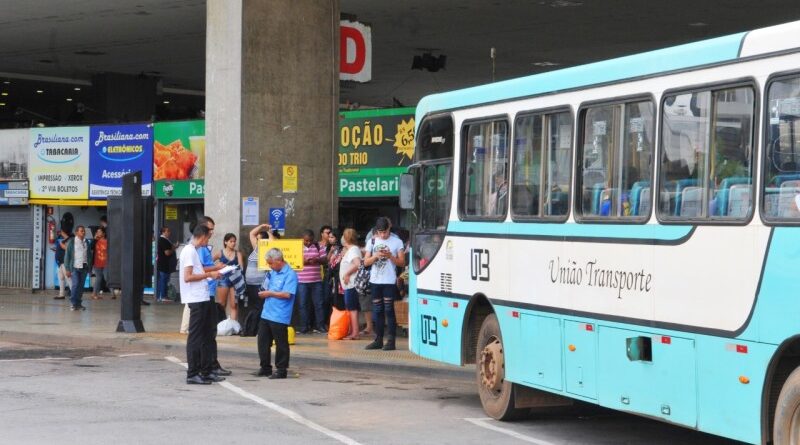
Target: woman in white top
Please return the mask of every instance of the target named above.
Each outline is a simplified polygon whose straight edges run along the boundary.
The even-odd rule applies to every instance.
[[[359,311],[359,300],[358,293],[355,288],[355,275],[362,261],[362,255],[361,250],[358,245],[358,237],[356,231],[351,228],[347,228],[343,233],[341,240],[342,240],[344,255],[339,266],[340,282],[344,290],[344,295],[345,309],[349,311],[350,319],[350,330],[348,334],[344,339],[354,340],[358,339],[359,333],[358,313]]]

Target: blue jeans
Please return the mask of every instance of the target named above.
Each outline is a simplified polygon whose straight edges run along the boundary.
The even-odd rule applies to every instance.
[[[398,295],[398,289],[396,284],[377,284],[371,283],[372,313],[374,328],[377,339],[383,339],[384,335],[384,314],[388,327],[387,338],[393,340],[395,337],[397,322],[394,307],[394,302]]]
[[[88,274],[88,269],[78,268],[74,268],[71,275],[71,288],[70,301],[72,306],[80,306],[82,302],[82,295],[87,274]]]
[[[309,317],[309,313],[311,309],[310,303],[313,303],[314,309],[314,320],[316,328],[322,330],[324,321],[322,282],[315,282],[311,283],[298,283],[297,295],[299,300],[301,330],[310,330],[312,327]]]
[[[171,272],[167,272],[157,271],[157,284],[155,297],[157,301],[158,300],[167,299],[167,294],[168,284],[171,276]]]

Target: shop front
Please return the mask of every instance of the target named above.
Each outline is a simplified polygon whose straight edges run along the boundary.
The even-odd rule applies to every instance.
[[[32,219],[29,203],[28,165],[29,159],[27,147],[28,133],[26,129],[10,130],[0,132],[0,219],[3,223],[0,233],[0,287],[30,288],[32,283],[33,258],[31,249],[33,238],[30,230]]]
[[[30,202],[33,206],[34,238],[43,230],[45,234],[39,246],[34,241],[33,252],[42,256],[40,262],[34,261],[34,268],[41,267],[40,271],[33,273],[40,278],[33,288],[51,289],[60,287],[55,257],[57,241],[61,228],[72,234],[77,226],[85,226],[88,240],[92,241],[106,211],[108,197],[121,195],[121,179],[123,175],[136,171],[142,171],[144,196],[152,193],[152,158],[153,132],[151,124],[131,124],[102,126],[38,128],[30,129],[28,143],[31,162]],[[92,277],[90,273],[84,286],[89,287]]]
[[[339,222],[340,226],[354,228],[363,236],[370,230],[378,216],[387,216],[391,218],[396,228],[400,229],[407,225],[406,215],[399,207],[399,175],[405,172],[410,164],[414,151],[414,108],[394,108],[390,109],[364,110],[340,113],[339,133],[338,166]]]

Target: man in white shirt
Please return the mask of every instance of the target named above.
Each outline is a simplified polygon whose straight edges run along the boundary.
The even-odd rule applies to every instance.
[[[216,312],[215,303],[209,299],[207,279],[216,279],[220,276],[218,271],[205,272],[197,249],[207,246],[212,232],[206,225],[198,224],[195,228],[191,242],[184,247],[180,255],[179,269],[181,300],[188,305],[190,313],[189,330],[186,347],[188,366],[186,384],[209,384],[226,380],[212,371],[214,358],[212,345],[214,333],[216,329]]]
[[[91,246],[85,237],[86,232],[84,226],[76,226],[75,235],[67,244],[64,263],[67,277],[71,279],[71,289],[70,302],[72,311],[85,310],[86,308],[82,304],[82,295],[87,275],[91,269],[91,265],[93,262],[93,255]]]

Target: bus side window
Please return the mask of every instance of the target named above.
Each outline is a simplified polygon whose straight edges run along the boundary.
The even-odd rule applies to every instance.
[[[769,120],[766,131],[764,174],[764,196],[762,200],[762,212],[766,220],[779,221],[800,221],[800,210],[795,199],[800,193],[800,76],[795,76],[780,78],[769,84],[767,101],[769,109]]]
[[[573,119],[570,111],[543,114],[524,114],[516,118],[514,132],[514,160],[512,182],[512,216],[524,219],[553,218],[563,219],[567,214],[572,168],[571,164]]]
[[[508,124],[504,121],[483,122],[466,125],[461,135],[466,135],[462,160],[464,181],[462,187],[464,194],[461,200],[461,214],[468,218],[502,220],[507,213],[509,188],[508,183],[508,151],[507,147],[508,131]]]
[[[587,218],[632,219],[643,221],[649,216],[649,193],[641,193],[649,188],[651,182],[654,126],[654,104],[648,101],[593,106],[582,111],[583,127],[580,160],[580,200],[578,206],[580,217]],[[646,198],[648,202],[641,202]]]
[[[744,220],[752,214],[752,203],[754,91],[750,86],[736,87],[666,96],[663,109],[661,176],[658,213],[662,220]]]

